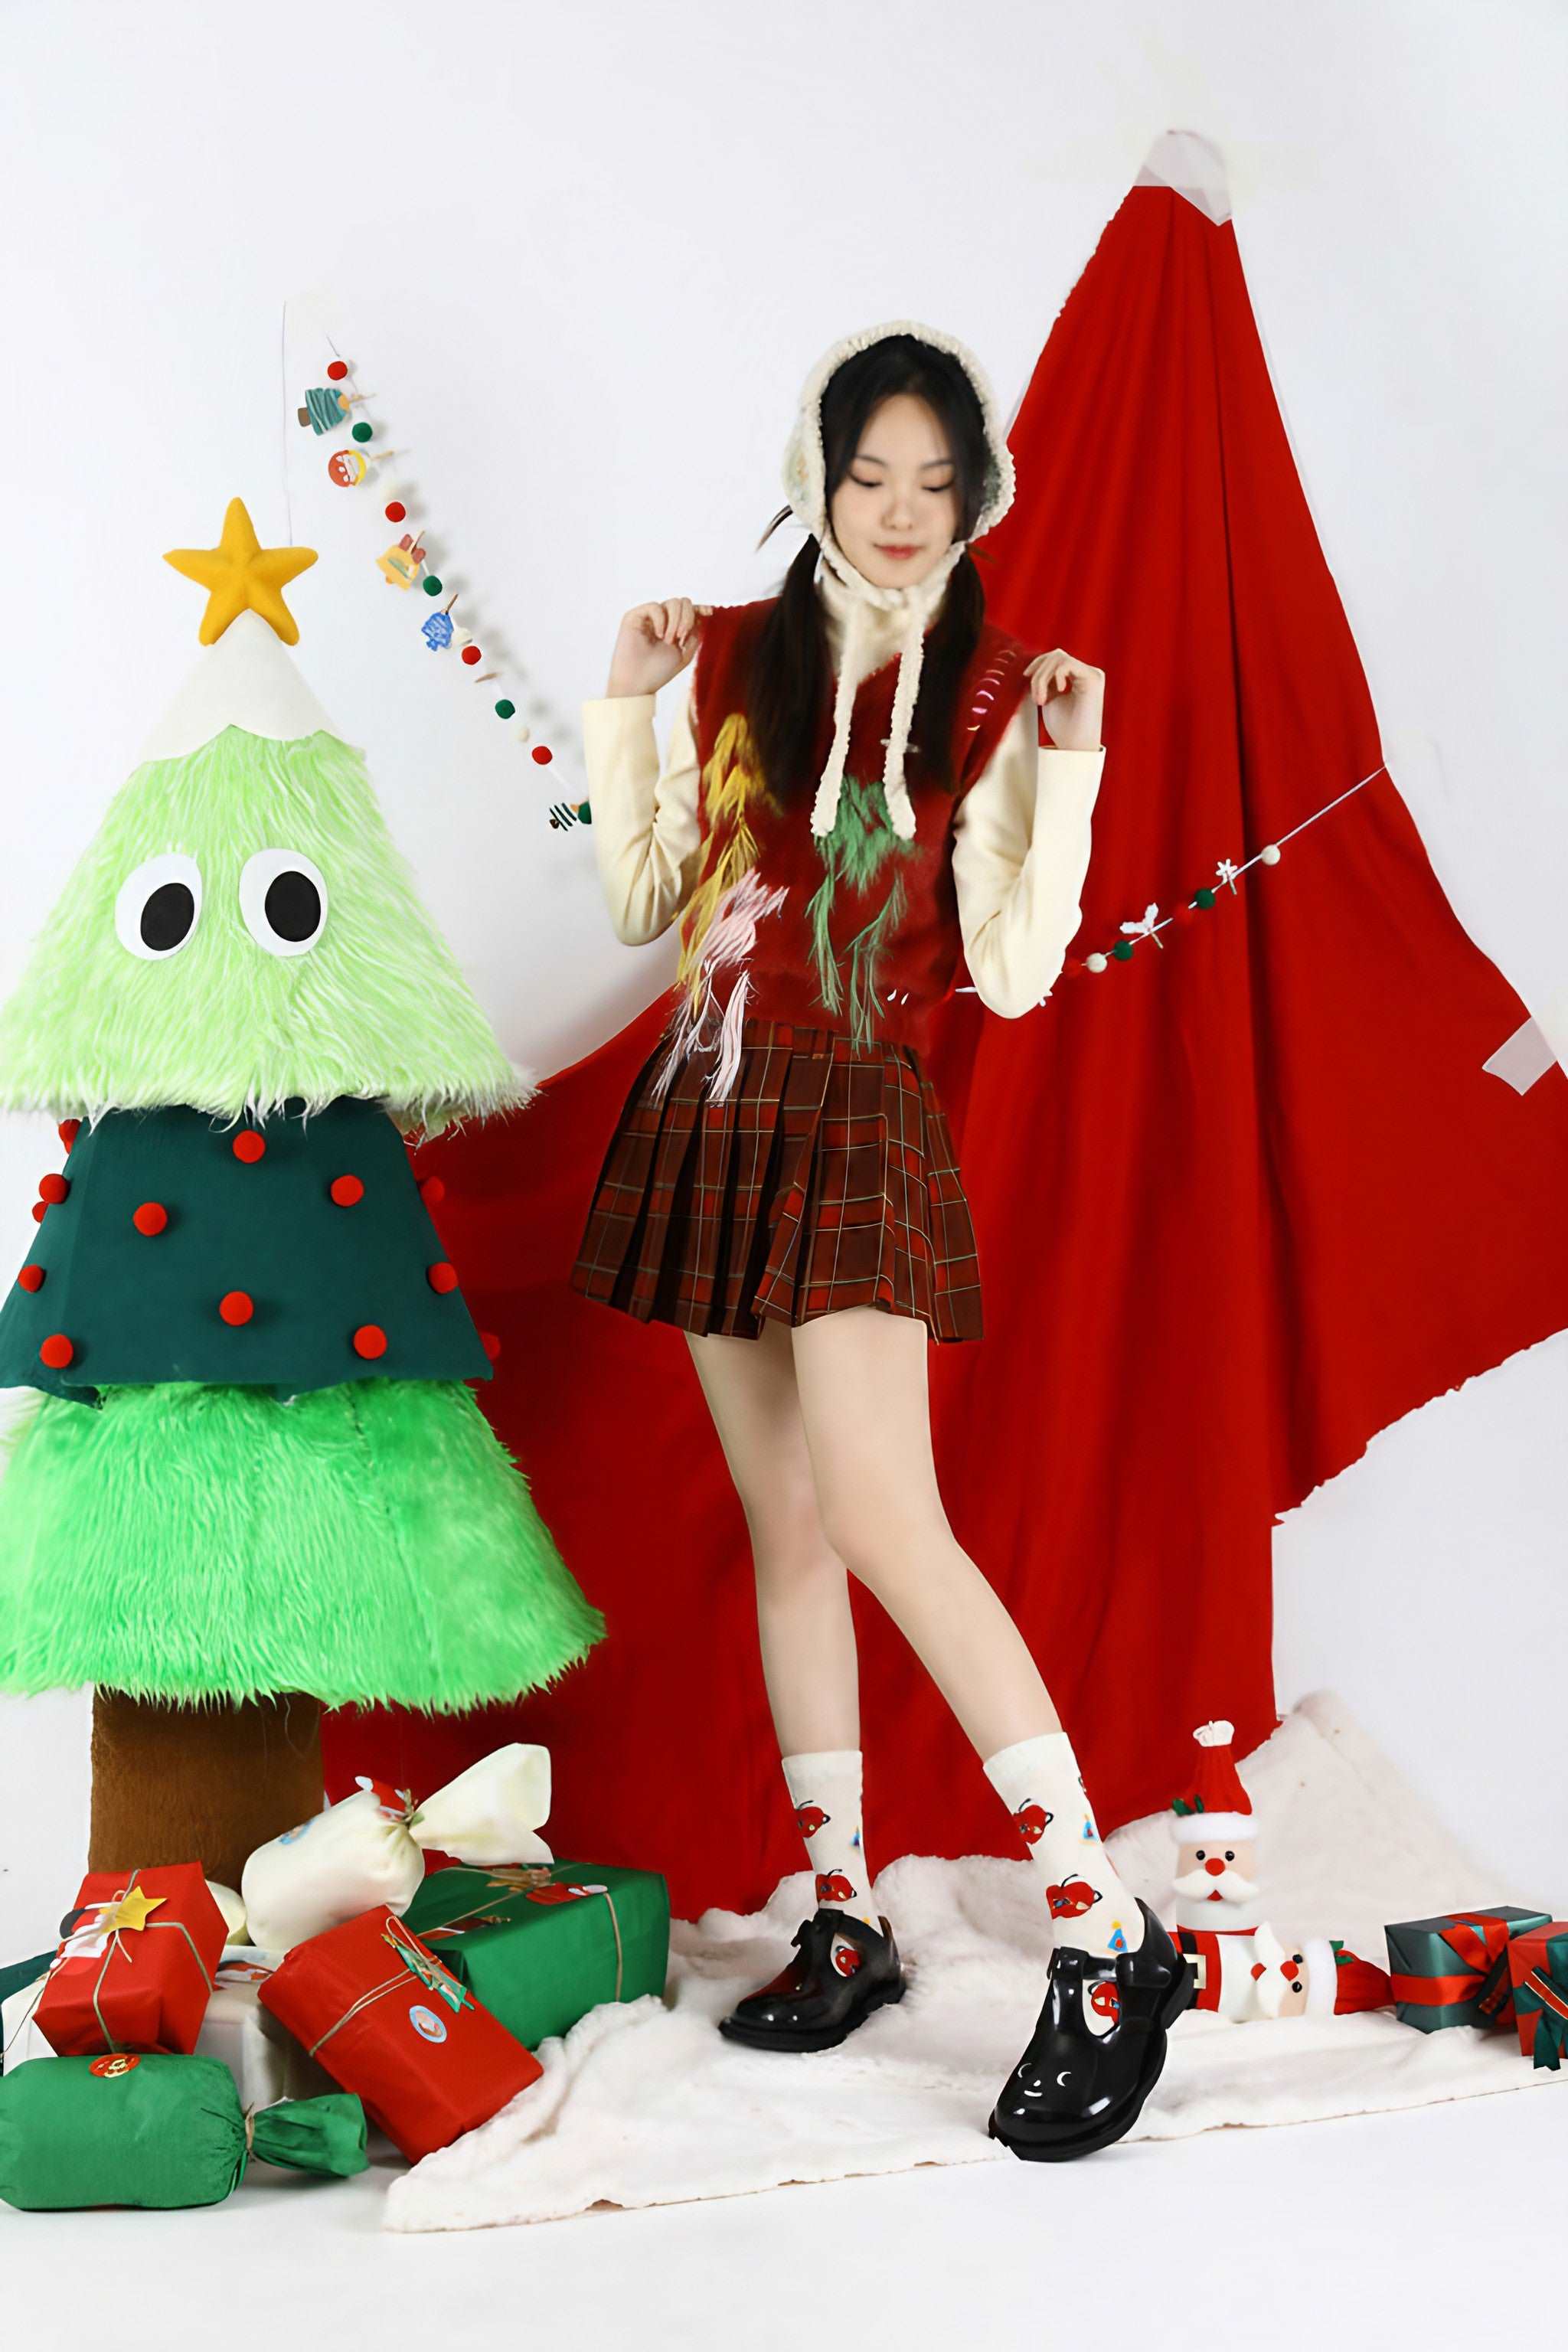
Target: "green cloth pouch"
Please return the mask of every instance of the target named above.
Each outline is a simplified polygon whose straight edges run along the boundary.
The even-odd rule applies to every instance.
[[[169,2209],[217,2203],[240,2184],[250,2158],[322,2175],[347,2177],[366,2168],[366,2120],[359,2099],[344,2093],[278,2105],[246,2118],[229,2071],[217,2061],[197,2056],[129,2053],[34,2060],[0,2078],[0,2199],[27,2211],[115,2206]]]

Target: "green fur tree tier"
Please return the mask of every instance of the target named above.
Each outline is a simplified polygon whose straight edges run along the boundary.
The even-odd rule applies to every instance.
[[[283,1691],[306,1691],[326,1704],[395,1702],[437,1711],[461,1710],[540,1686],[588,1652],[604,1622],[570,1579],[511,1460],[462,1382],[374,1379],[316,1391],[284,1404],[265,1390],[181,1383],[106,1390],[97,1411],[49,1396],[41,1400],[0,1488],[5,1603],[0,1614],[0,1688],[34,1693],[91,1683],[150,1699],[240,1701]]]

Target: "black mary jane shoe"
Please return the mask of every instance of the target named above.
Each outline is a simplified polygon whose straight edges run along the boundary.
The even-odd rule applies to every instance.
[[[1105,1957],[1059,1943],[1053,1955],[1046,1997],[1034,2034],[998,2096],[987,2128],[1016,2156],[1029,2160],[1061,2161],[1089,2154],[1124,2137],[1137,2119],[1164,2065],[1167,2031],[1196,1997],[1194,1970],[1161,1921],[1140,1901],[1145,1937],[1136,1952]],[[1116,2020],[1102,2036],[1089,2032],[1084,2004]]]
[[[719,2026],[725,2037],[751,2047],[804,2052],[837,2046],[879,2006],[902,2000],[906,1985],[889,1923],[883,1918],[879,1934],[858,1917],[823,1906],[795,1932],[795,1957],[770,1983],[742,2000]],[[842,1952],[836,1962],[833,1948],[837,1937],[852,1946],[858,1958]]]

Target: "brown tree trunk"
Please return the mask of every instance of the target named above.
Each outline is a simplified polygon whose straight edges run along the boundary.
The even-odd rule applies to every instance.
[[[89,1868],[114,1871],[196,1860],[207,1876],[237,1888],[244,1863],[252,1850],[321,1809],[323,1791],[319,1701],[300,1694],[283,1694],[237,1705],[217,1702],[181,1706],[100,1687],[94,1696]]]

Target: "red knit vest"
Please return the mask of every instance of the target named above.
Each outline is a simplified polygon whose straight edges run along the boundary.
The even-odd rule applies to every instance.
[[[808,770],[783,808],[763,782],[749,732],[747,686],[752,650],[773,600],[714,609],[703,624],[693,678],[702,855],[698,884],[681,920],[682,971],[689,980],[700,964],[703,941],[734,880],[750,869],[757,886],[784,889],[784,901],[761,917],[741,967],[712,968],[715,1000],[722,1007],[744,970],[747,1016],[826,1027],[860,1039],[922,1046],[931,1008],[952,992],[963,958],[951,857],[956,807],[992,758],[1028,687],[1026,646],[986,621],[955,697],[950,750],[952,791],[935,781],[915,739],[905,750],[905,778],[916,826],[913,841],[900,841],[888,824],[881,778],[898,675],[896,656],[860,682],[855,698],[837,826],[823,842],[810,832],[811,806],[833,735],[830,701],[825,697]]]

